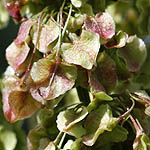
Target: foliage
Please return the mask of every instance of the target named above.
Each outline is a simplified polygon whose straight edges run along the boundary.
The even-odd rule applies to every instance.
[[[3,6],[0,0],[0,28],[3,28],[7,23],[9,18],[8,13],[13,18],[16,23],[21,23],[17,38],[6,48],[6,58],[9,65],[2,77],[1,81],[2,103],[0,100],[0,149],[3,150],[69,150],[104,150],[118,149],[150,150],[150,130],[149,126],[150,120],[150,74],[149,70],[150,44],[150,10],[150,0],[63,0],[3,0]],[[29,131],[27,139],[21,129],[22,121],[18,121],[29,117],[35,113],[37,120],[37,125]],[[7,120],[4,119],[4,115]]]

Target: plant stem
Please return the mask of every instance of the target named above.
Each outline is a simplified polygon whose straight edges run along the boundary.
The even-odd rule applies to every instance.
[[[72,11],[72,5],[70,5],[70,8],[68,16],[64,27],[62,33],[62,38],[63,38],[67,28],[68,24]]]
[[[61,33],[62,29],[61,30],[62,22],[62,13],[66,0],[64,0],[64,1],[60,9],[60,11],[58,15],[58,21],[60,26],[59,27],[59,37],[57,45],[56,58],[56,64],[54,69],[54,73],[53,71],[52,75],[50,79],[49,86],[48,87],[50,91],[50,87],[53,81],[58,67],[59,61],[59,56],[60,58],[59,53],[61,45],[62,35]]]
[[[59,132],[59,133],[54,141],[55,145],[57,145],[60,141],[63,135],[63,132]]]
[[[131,114],[130,116],[129,114],[130,119],[132,122],[135,128],[137,133],[139,133],[136,135],[141,135],[142,131],[142,130],[139,126],[136,121]]]
[[[118,120],[122,120],[123,119],[130,114],[130,113],[133,109],[135,105],[135,101],[131,99],[133,103],[132,104],[131,108],[130,109],[126,109],[128,110],[122,115],[118,117]]]
[[[22,86],[23,82],[24,84],[26,80],[28,76],[28,74],[29,74],[32,67],[33,62],[34,58],[37,48],[40,36],[40,29],[42,17],[44,13],[45,9],[41,12],[39,19],[38,17],[38,22],[37,37],[35,47],[34,47],[31,59],[26,71],[23,77],[22,77],[20,85]]]
[[[66,136],[66,133],[63,133],[63,135],[59,143],[58,148],[61,149],[63,143]]]

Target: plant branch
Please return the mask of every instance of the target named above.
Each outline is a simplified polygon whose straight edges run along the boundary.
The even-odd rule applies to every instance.
[[[130,114],[133,109],[135,105],[135,101],[131,99],[132,101],[132,105],[130,109],[127,108],[127,111],[122,115],[118,117],[118,120],[122,120],[123,119]]]
[[[57,145],[60,141],[63,135],[63,132],[59,132],[59,133],[54,141],[54,144]]]
[[[71,3],[69,13],[64,27],[62,33],[62,38],[63,38],[67,28],[69,21],[72,11],[72,5]]]
[[[63,133],[63,135],[59,143],[58,148],[61,149],[63,143],[66,136],[66,133]]]
[[[26,82],[26,80],[28,76],[28,74],[29,74],[32,67],[33,62],[34,58],[37,48],[40,36],[40,29],[42,17],[45,11],[45,8],[41,13],[39,18],[38,19],[38,23],[37,36],[35,47],[34,47],[30,62],[24,75],[22,79],[21,80],[21,85]]]
[[[63,10],[66,0],[64,0],[64,1],[60,9],[60,12],[58,14],[57,21],[58,21],[60,26],[59,27],[59,37],[57,45],[56,57],[56,61],[55,64],[56,62],[54,70],[50,78],[49,84],[47,88],[48,90],[49,91],[50,91],[52,83],[54,79],[58,66],[60,57],[59,54],[60,49],[61,45],[62,36],[61,31],[62,33],[61,25],[62,27],[62,14]]]

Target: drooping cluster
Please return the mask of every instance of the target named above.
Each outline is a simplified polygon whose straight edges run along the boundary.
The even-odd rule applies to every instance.
[[[62,2],[61,8],[55,10],[50,7],[38,9],[42,11],[35,15],[24,14],[21,8],[28,7],[32,4],[39,5],[36,1],[22,3],[20,10],[17,12],[23,21],[21,25],[16,39],[10,44],[6,50],[6,56],[9,66],[4,74],[3,83],[3,109],[6,119],[11,122],[15,122],[31,116],[35,111],[40,110],[39,114],[37,118],[38,124],[35,128],[30,131],[28,138],[28,146],[30,150],[38,150],[39,148],[49,150],[64,147],[63,150],[71,149],[72,150],[95,149],[103,148],[104,144],[122,142],[127,139],[128,131],[123,126],[123,119],[129,115],[133,124],[140,127],[136,128],[137,136],[133,145],[134,149],[139,148],[144,143],[140,142],[145,138],[148,142],[149,139],[136,121],[130,116],[130,112],[136,109],[139,111],[139,107],[135,108],[135,101],[140,102],[146,107],[145,112],[149,116],[149,102],[150,98],[146,92],[142,78],[144,74],[142,70],[147,61],[147,51],[146,46],[143,40],[135,35],[130,36],[125,32],[117,29],[114,21],[111,15],[107,12],[101,11],[94,13],[93,9],[95,5],[91,6],[89,1],[75,0]],[[70,138],[66,144],[62,144],[60,139],[63,139],[67,133]],[[45,2],[41,2],[44,6],[51,3]],[[11,10],[8,12],[16,19],[13,15]],[[25,15],[21,17],[21,13]],[[56,4],[61,3],[56,1]],[[138,145],[136,142],[138,139]]]

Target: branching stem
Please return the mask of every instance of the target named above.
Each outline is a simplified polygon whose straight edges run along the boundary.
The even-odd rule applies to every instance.
[[[63,133],[63,135],[59,143],[58,148],[61,149],[63,143],[66,136],[66,133]]]
[[[62,38],[63,38],[67,28],[69,21],[72,11],[72,5],[71,3],[69,13],[64,27],[62,33]]]
[[[63,132],[59,132],[59,133],[54,141],[55,145],[57,145],[60,141],[63,135]]]
[[[37,37],[35,47],[34,47],[30,62],[24,75],[21,80],[21,84],[20,85],[24,84],[25,83],[29,73],[30,73],[30,69],[31,70],[34,58],[37,48],[40,37],[40,29],[42,17],[45,11],[45,8],[41,13],[39,19],[38,17],[38,22]]]
[[[132,101],[132,105],[130,109],[126,109],[128,110],[122,115],[118,117],[118,120],[122,120],[123,119],[130,114],[130,113],[133,109],[135,105],[135,101],[131,99]]]

